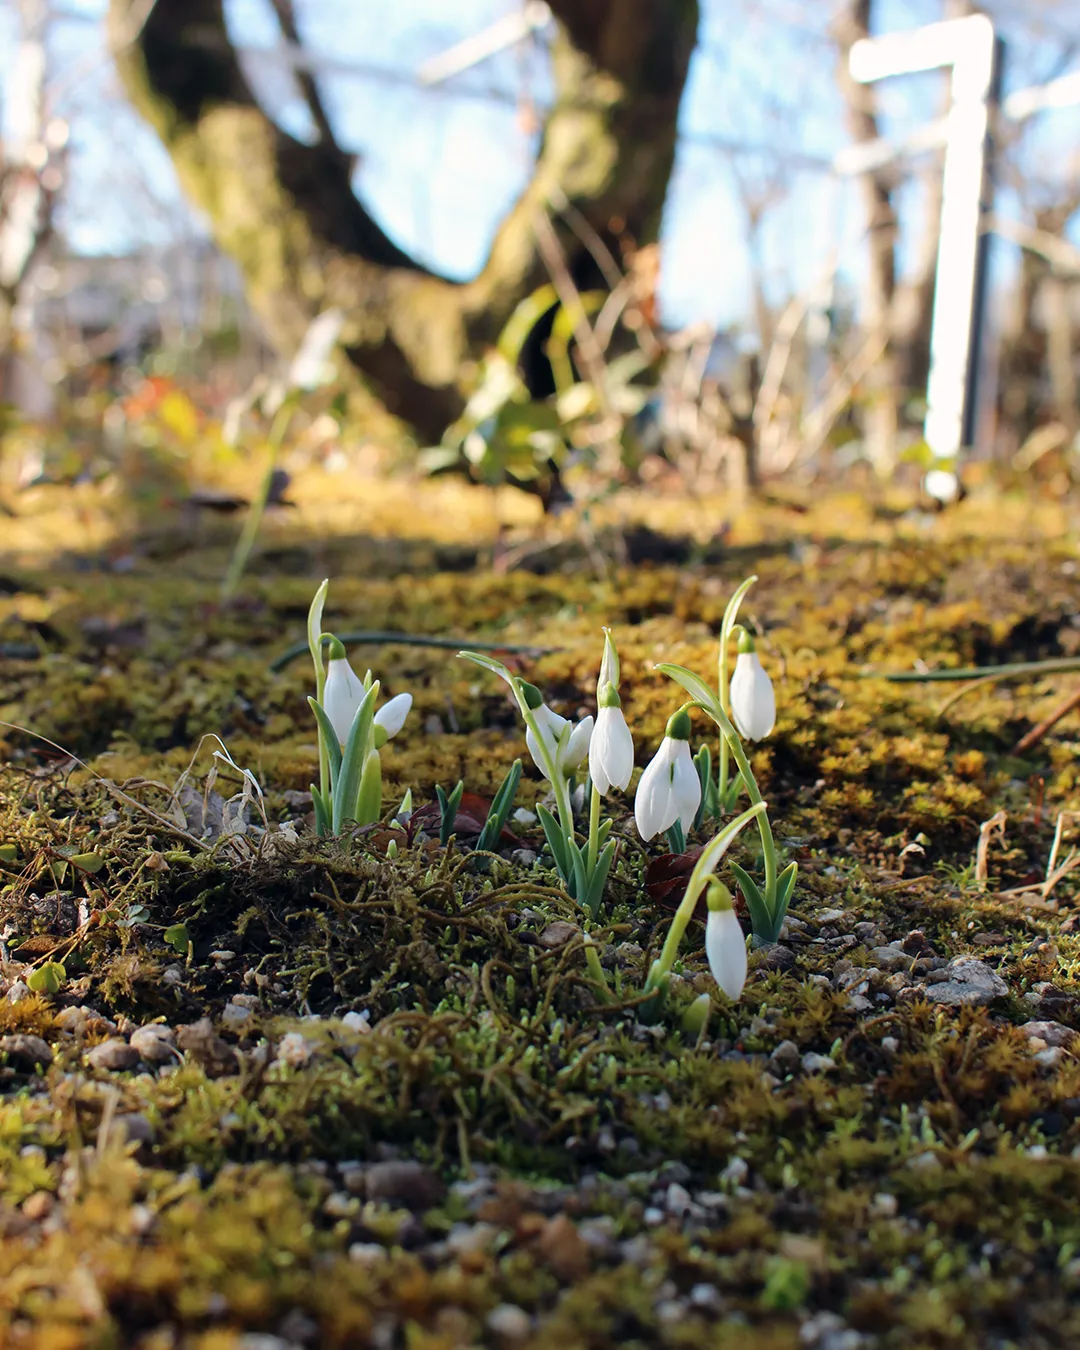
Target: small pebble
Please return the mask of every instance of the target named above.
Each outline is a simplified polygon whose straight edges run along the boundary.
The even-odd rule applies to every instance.
[[[0,1053],[5,1054],[9,1065],[31,1072],[38,1066],[47,1067],[52,1063],[53,1055],[49,1045],[40,1037],[25,1033],[17,1033],[0,1037]]]
[[[718,1315],[724,1311],[724,1300],[714,1285],[702,1282],[692,1286],[689,1296],[690,1303],[695,1308]]]
[[[55,1197],[48,1191],[36,1191],[26,1198],[21,1205],[21,1211],[24,1216],[34,1222],[39,1222],[49,1216],[55,1207],[56,1202]]]
[[[532,1328],[532,1320],[526,1311],[516,1304],[502,1303],[489,1312],[485,1320],[488,1330],[493,1334],[507,1340],[521,1340],[528,1336]]]
[[[234,1032],[243,1029],[252,1019],[252,1011],[248,1008],[237,1005],[234,1001],[227,1004],[222,1012],[221,1020],[226,1029]]]
[[[835,1068],[835,1062],[830,1056],[809,1052],[802,1056],[801,1065],[804,1072],[809,1073],[824,1072]]]
[[[691,1207],[692,1203],[691,1196],[684,1186],[677,1183],[671,1183],[666,1190],[665,1205],[667,1212],[681,1218]]]
[[[87,1052],[87,1062],[95,1069],[113,1072],[119,1072],[133,1069],[139,1062],[139,1052],[121,1038],[115,1036],[100,1043]]]
[[[871,1205],[871,1212],[879,1217],[890,1218],[895,1216],[898,1210],[898,1203],[895,1195],[885,1192],[878,1192],[873,1198]]]
[[[131,1035],[130,1045],[147,1064],[159,1064],[174,1062],[180,1058],[179,1052],[175,1046],[175,1034],[168,1025],[154,1023],[137,1028]]]
[[[124,1138],[129,1142],[148,1145],[154,1142],[154,1129],[149,1119],[142,1113],[133,1112],[119,1115],[114,1118],[114,1128],[122,1132]]]
[[[581,932],[577,925],[565,920],[556,920],[549,924],[540,935],[539,940],[540,945],[547,949],[554,949],[562,946]]]
[[[1076,1038],[1078,1033],[1073,1029],[1059,1022],[1050,1020],[1031,1021],[1019,1027],[1021,1034],[1027,1037],[1041,1040],[1045,1046],[1068,1046]]]
[[[419,1210],[427,1209],[438,1203],[443,1194],[443,1186],[437,1175],[427,1166],[412,1160],[377,1162],[367,1169],[365,1176],[367,1196],[369,1200],[379,1200],[398,1203],[410,1209]]]
[[[349,1245],[348,1254],[350,1259],[366,1267],[370,1267],[386,1257],[386,1250],[378,1243],[357,1242]]]
[[[312,1058],[315,1048],[312,1042],[296,1031],[285,1034],[278,1043],[276,1055],[277,1060],[292,1068],[301,1068],[307,1065]]]

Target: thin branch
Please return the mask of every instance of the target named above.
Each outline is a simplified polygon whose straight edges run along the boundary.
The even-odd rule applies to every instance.
[[[303,68],[298,65],[294,69],[294,75],[307,103],[322,142],[338,154],[344,155],[337,143],[311,68]],[[297,48],[301,46],[292,0],[271,0],[284,38],[289,45]]]

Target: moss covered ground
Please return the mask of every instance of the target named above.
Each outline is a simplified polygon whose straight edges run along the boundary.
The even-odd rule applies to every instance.
[[[980,492],[943,517],[850,494],[796,509],[774,502],[725,521],[722,503],[638,499],[544,525],[517,499],[444,486],[368,485],[270,522],[237,603],[223,609],[216,595],[234,525],[187,520],[152,530],[57,488],[0,525],[0,716],[55,744],[0,727],[0,1346],[284,1350],[288,1347],[627,1346],[776,1348],[1064,1347],[1080,1344],[1080,1025],[1070,812],[1078,808],[1075,714],[1018,754],[1016,744],[1067,693],[1071,676],[982,685],[943,708],[954,686],[887,684],[873,672],[1074,655],[1080,646],[1080,557],[1069,511]],[[679,1015],[711,982],[694,924],[665,1022],[643,1026],[633,1004],[672,909],[644,872],[664,845],[641,846],[624,803],[616,811],[620,851],[596,938],[618,1002],[602,1006],[582,958],[581,916],[544,863],[535,826],[493,858],[390,829],[316,841],[305,796],[317,764],[307,656],[274,673],[270,663],[299,637],[317,581],[332,576],[326,628],[445,635],[552,649],[520,665],[566,716],[592,711],[602,623],[612,627],[622,655],[624,707],[644,765],[679,697],[651,666],[671,659],[710,675],[726,597],[751,570],[760,577],[745,606],[778,691],[778,728],[752,756],[783,851],[801,870],[782,944],[755,952],[741,1002],[716,997],[708,1027],[687,1035]],[[365,653],[388,693],[413,692],[414,712],[384,753],[387,812],[411,785],[418,805],[458,780],[488,796],[523,746],[515,714],[498,682],[440,650],[385,644]],[[213,733],[263,785],[271,833],[203,831],[238,783],[226,767],[208,788]],[[979,962],[979,995],[950,1002],[966,962]],[[518,802],[531,807],[543,784],[529,765]],[[33,989],[46,962],[64,966],[58,988]],[[193,759],[184,814],[171,792]],[[1060,823],[1056,884],[1043,883]],[[745,837],[733,856],[756,866]]]

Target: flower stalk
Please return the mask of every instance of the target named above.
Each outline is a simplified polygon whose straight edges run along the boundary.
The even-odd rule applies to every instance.
[[[726,608],[721,630],[718,691],[714,692],[704,680],[683,666],[661,662],[656,668],[674,680],[692,697],[691,706],[698,706],[711,718],[720,731],[720,763],[718,781],[718,809],[730,809],[743,787],[753,807],[762,804],[762,798],[740,735],[732,719],[732,698],[733,687],[739,705],[736,710],[750,735],[769,734],[775,714],[770,683],[753,649],[753,640],[745,631],[740,633],[740,660],[744,660],[741,686],[728,678],[727,654],[729,641],[734,634],[739,603],[756,578],[750,577],[736,591]],[[793,862],[780,871],[777,847],[766,811],[762,810],[756,817],[761,843],[764,878],[762,887],[738,863],[731,866],[750,910],[755,942],[760,945],[777,941],[794,887],[798,864]],[[733,782],[728,782],[729,762],[733,760],[737,774]]]
[[[658,993],[666,987],[686,929],[692,918],[700,895],[729,847],[744,827],[754,820],[761,821],[767,810],[765,801],[759,801],[721,829],[701,853],[690,876],[684,895],[671,922],[659,957],[654,961],[646,983],[646,993]]]
[[[584,847],[579,845],[575,832],[571,787],[575,775],[591,752],[595,733],[594,718],[588,716],[575,725],[552,711],[545,703],[541,689],[512,674],[503,664],[476,651],[461,651],[459,655],[502,679],[510,687],[526,727],[526,743],[535,763],[551,786],[555,801],[554,816],[543,803],[536,807],[557,871],[568,893],[594,917],[598,914],[615,851],[615,842],[607,840],[612,821],[601,818],[600,799],[605,787],[611,787],[617,773],[622,776],[621,763],[599,782],[594,778],[590,800],[589,835]],[[617,656],[608,634],[600,681],[608,702],[600,705],[615,709],[610,697],[618,677]],[[632,744],[629,768],[632,772]]]

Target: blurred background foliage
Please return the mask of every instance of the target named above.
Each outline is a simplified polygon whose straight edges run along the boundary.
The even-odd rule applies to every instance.
[[[1080,473],[1077,348],[1080,319],[1080,104],[1075,91],[1080,15],[1067,3],[864,0],[700,0],[527,4],[474,0],[451,20],[426,0],[412,0],[391,18],[334,0],[9,0],[0,7],[0,62],[6,72],[0,193],[0,532],[23,545],[51,490],[70,490],[87,531],[91,517],[130,533],[163,521],[184,525],[270,509],[304,510],[297,481],[314,474],[332,497],[337,476],[442,475],[525,491],[547,513],[596,503],[620,488],[724,495],[736,513],[749,494],[802,494],[841,479],[864,491],[918,483],[929,462],[922,431],[941,188],[940,143],[845,170],[852,147],[901,147],[948,106],[946,71],[857,89],[845,75],[847,51],[860,37],[987,11],[1007,41],[1006,91],[1057,90],[1037,115],[1000,125],[991,297],[992,401],[963,477],[1069,498]],[[330,311],[339,316],[317,380],[295,379],[298,352]]]

